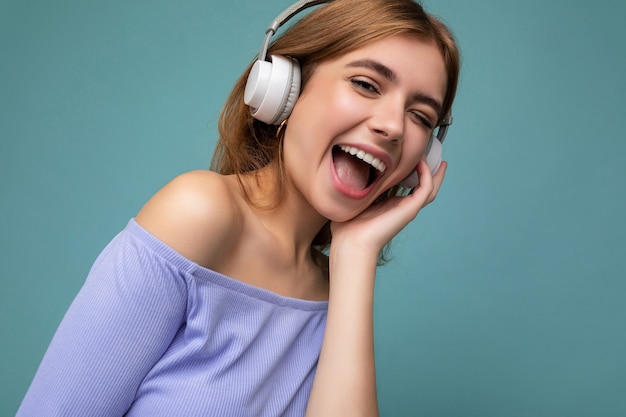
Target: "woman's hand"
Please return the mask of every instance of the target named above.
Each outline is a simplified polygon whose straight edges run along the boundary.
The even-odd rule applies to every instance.
[[[307,417],[328,416],[378,416],[373,333],[373,311],[374,285],[378,255],[383,246],[413,219],[423,207],[434,200],[444,178],[447,165],[443,163],[434,177],[425,162],[421,161],[417,167],[420,183],[408,196],[395,197],[374,205],[349,221],[331,224],[332,238],[329,264],[330,284],[329,306],[325,334],[315,379],[307,409]]]
[[[420,181],[419,185],[411,191],[410,195],[399,197],[394,197],[373,205],[351,220],[339,223],[335,222],[331,223],[332,239],[331,251],[335,248],[340,248],[345,243],[352,246],[356,245],[364,250],[370,250],[377,255],[383,247],[411,221],[416,217],[420,210],[434,200],[444,179],[447,166],[445,160],[433,177],[426,162],[422,160],[417,166],[417,170]]]

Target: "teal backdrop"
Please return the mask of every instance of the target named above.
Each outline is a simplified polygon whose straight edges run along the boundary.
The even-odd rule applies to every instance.
[[[463,72],[451,130],[443,150],[451,166],[440,196],[395,241],[393,262],[379,271],[375,317],[379,400],[383,416],[596,416],[626,416],[626,204],[625,75],[626,5],[623,1],[507,0],[428,0],[424,5],[454,28],[463,52]],[[216,137],[216,118],[231,85],[259,49],[266,25],[289,4],[287,0],[172,1],[0,0],[0,416],[14,415],[57,326],[100,250],[156,190],[176,175],[192,169],[207,168]]]

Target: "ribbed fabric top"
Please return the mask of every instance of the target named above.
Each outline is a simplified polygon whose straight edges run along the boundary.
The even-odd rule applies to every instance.
[[[249,285],[202,267],[186,259],[131,220],[123,231],[112,240],[95,262],[85,283],[66,314],[54,337],[18,412],[17,417],[73,416],[186,417],[303,416],[312,384],[323,337],[328,303],[289,298]]]

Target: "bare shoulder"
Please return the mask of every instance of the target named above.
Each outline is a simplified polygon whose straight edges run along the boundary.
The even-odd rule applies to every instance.
[[[136,217],[136,221],[149,232],[187,258],[199,264],[210,268],[239,238],[242,232],[243,217],[236,179],[208,171],[197,170],[183,174],[173,180],[154,195],[139,212]]]

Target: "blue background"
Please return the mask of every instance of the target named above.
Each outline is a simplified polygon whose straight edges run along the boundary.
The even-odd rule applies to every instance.
[[[375,317],[379,399],[384,416],[626,416],[626,213],[624,109],[626,58],[624,50],[626,5],[621,1],[565,1],[429,0],[426,9],[445,18],[458,37],[465,58],[453,125],[443,150],[451,166],[439,198],[394,241],[394,261],[379,271]],[[0,416],[13,416],[57,326],[100,250],[156,190],[179,173],[208,166],[216,135],[216,118],[231,85],[259,48],[266,25],[290,3],[283,0],[180,1],[0,0],[0,396]]]

